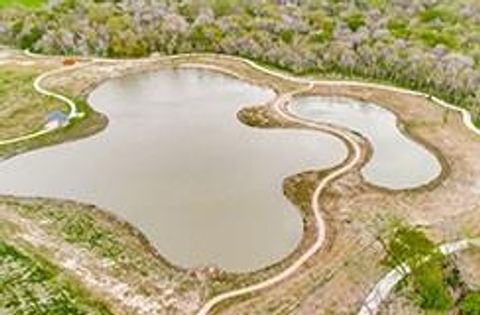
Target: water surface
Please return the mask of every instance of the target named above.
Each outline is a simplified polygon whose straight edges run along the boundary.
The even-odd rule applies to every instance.
[[[313,96],[295,99],[291,106],[293,113],[300,117],[312,120],[328,122],[355,130],[368,138],[373,147],[373,155],[371,159],[362,171],[365,178],[373,184],[392,189],[404,189],[418,187],[435,179],[441,173],[441,165],[436,157],[423,146],[404,135],[397,127],[397,118],[392,112],[374,104],[341,97],[327,97]]]
[[[230,271],[248,271],[262,268],[285,257],[296,247],[302,236],[302,224],[299,212],[283,197],[282,184],[284,178],[299,172],[337,165],[347,156],[346,148],[337,139],[315,132],[284,130],[266,130],[246,127],[236,119],[236,112],[245,105],[259,104],[273,97],[272,91],[257,87],[220,74],[200,70],[184,69],[131,76],[107,82],[94,91],[89,100],[94,107],[108,116],[110,123],[105,131],[90,138],[28,153],[0,164],[0,192],[19,195],[69,198],[98,205],[112,211],[141,229],[165,257],[173,263],[185,267],[193,267],[214,264]]]

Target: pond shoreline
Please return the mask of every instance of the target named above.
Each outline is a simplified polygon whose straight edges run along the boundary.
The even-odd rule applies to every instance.
[[[217,58],[212,58],[215,60],[209,60],[210,57],[203,56],[195,57],[189,56],[186,61],[178,61],[184,57],[170,57],[168,61],[169,65],[165,65],[165,60],[137,61],[125,61],[127,64],[126,69],[118,69],[114,76],[121,76],[141,72],[159,70],[154,68],[161,68],[166,66],[175,67],[180,65],[183,63],[192,63],[192,57],[195,64],[196,63],[203,62],[206,64],[213,63],[216,68],[219,62],[220,66],[228,66],[227,74],[235,74],[235,70],[241,72],[236,75],[243,79],[248,79],[251,83],[261,85],[261,86],[268,85],[281,95],[292,90],[292,86],[304,85],[305,80],[294,80],[289,82],[286,78],[279,78],[275,79],[267,72],[261,73],[251,73],[251,70],[245,68],[241,65],[236,65],[238,68],[232,71],[230,66],[231,62],[229,57],[226,57],[226,65],[222,65],[223,61],[221,56],[218,61]],[[422,187],[412,189],[411,192],[416,193],[424,191],[430,191],[434,189],[448,176],[449,164],[443,154],[440,154],[441,150],[436,148],[429,142],[425,138],[421,137],[417,134],[412,134],[409,127],[400,129],[413,139],[417,140],[417,136],[421,145],[433,151],[435,155],[442,163],[442,172],[441,176],[432,182]],[[291,257],[287,257],[280,262],[260,271],[253,273],[252,278],[264,279],[267,274],[274,274],[277,270],[289,265],[286,261],[291,261],[294,256],[298,256],[300,253],[293,253]],[[87,95],[102,82],[112,78],[111,76],[107,76],[98,81],[89,82],[89,86],[80,89],[80,94],[84,97]],[[366,144],[363,144],[363,157],[361,163],[365,163],[371,153]],[[280,122],[276,121],[283,127],[288,126],[296,128],[300,126],[295,124],[293,125],[289,122],[280,119]],[[319,95],[317,91],[310,92],[300,91],[301,95]],[[326,86],[330,85],[332,90],[335,90],[336,84],[325,81]],[[301,252],[305,245],[305,244],[294,251],[296,252]],[[404,117],[399,116],[398,122],[402,122]],[[117,62],[112,61],[108,61],[107,64],[112,64]],[[404,192],[387,192],[393,194],[402,193]],[[306,239],[310,237],[306,234],[302,237]],[[348,86],[351,83],[345,82],[343,83]],[[378,103],[381,107],[385,103]],[[67,90],[69,85],[67,82],[66,86]],[[116,220],[115,216],[113,216],[112,220]],[[269,114],[275,115],[275,112]],[[375,187],[377,189],[381,189],[383,188]],[[333,94],[337,95],[338,91]],[[276,116],[273,120],[278,119]],[[141,231],[137,233],[141,235]],[[289,189],[286,186],[285,190]],[[369,183],[363,183],[367,185]],[[266,74],[267,78],[264,77]],[[197,58],[200,60],[195,60]]]

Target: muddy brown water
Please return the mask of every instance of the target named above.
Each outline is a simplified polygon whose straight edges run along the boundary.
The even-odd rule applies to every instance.
[[[242,272],[256,270],[278,261],[293,251],[302,237],[302,222],[298,212],[282,194],[282,182],[286,177],[307,170],[330,167],[341,162],[348,153],[340,140],[316,132],[293,130],[265,130],[247,127],[236,119],[236,112],[244,106],[257,105],[272,98],[273,92],[220,74],[202,70],[182,69],[135,75],[109,81],[95,90],[90,97],[91,105],[109,117],[109,125],[105,131],[90,138],[24,154],[0,164],[0,193],[73,199],[98,205],[113,212],[140,228],[165,257],[173,263],[185,267],[216,265],[226,270]]]
[[[372,158],[362,170],[363,175],[367,181],[379,186],[396,190],[414,188],[428,183],[438,177],[442,169],[441,164],[434,154],[418,143],[406,136],[398,127],[398,119],[392,112],[375,104],[355,100],[342,97],[329,97],[314,96],[295,99],[290,106],[292,112],[297,116],[310,120],[328,122],[354,130],[367,137],[373,148]]]

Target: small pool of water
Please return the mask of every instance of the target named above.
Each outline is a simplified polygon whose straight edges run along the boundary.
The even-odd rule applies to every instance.
[[[314,96],[295,99],[290,106],[291,111],[297,116],[306,119],[331,123],[357,131],[368,138],[374,149],[372,158],[362,170],[364,177],[373,184],[390,189],[403,189],[414,188],[428,183],[438,177],[442,169],[441,165],[436,157],[426,148],[404,135],[397,127],[397,118],[392,112],[374,104],[362,102],[342,97],[331,97]]]

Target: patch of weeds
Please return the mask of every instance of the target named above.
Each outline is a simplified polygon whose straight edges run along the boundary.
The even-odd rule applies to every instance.
[[[406,280],[409,286],[413,288],[413,297],[421,308],[427,311],[448,311],[453,307],[454,303],[453,299],[449,286],[449,282],[455,282],[455,277],[447,272],[447,263],[443,254],[438,250],[437,245],[430,240],[422,230],[400,224],[393,225],[393,232],[387,236],[384,245],[388,255],[385,261],[391,267],[397,266],[403,263],[407,263],[411,270],[411,274]]]
[[[0,314],[42,314],[57,315],[70,314],[74,315],[89,314],[96,314],[100,315],[111,314],[106,306],[101,303],[90,298],[86,292],[77,284],[65,278],[56,267],[37,255],[0,240]]]
[[[80,244],[90,249],[98,251],[102,256],[114,259],[118,258],[123,252],[123,248],[121,244],[116,241],[112,233],[103,229],[98,226],[90,215],[80,214],[81,215],[74,216],[68,219],[63,226],[61,230],[62,235],[68,242]]]
[[[361,27],[366,25],[365,17],[360,13],[355,13],[347,17],[346,22],[349,28],[354,32],[358,30]]]
[[[464,315],[480,315],[480,292],[476,291],[477,292],[469,292],[465,297],[461,303],[460,305],[460,309]]]
[[[33,139],[28,140],[13,144],[2,146],[0,148],[0,157],[6,158],[10,158],[16,155],[35,149],[53,145],[86,137],[99,132],[105,128],[107,124],[107,120],[106,117],[94,111],[88,104],[86,100],[79,98],[74,100],[77,106],[79,112],[83,113],[83,117],[79,117],[72,119],[68,125],[64,127]],[[31,133],[34,129],[30,129]]]

